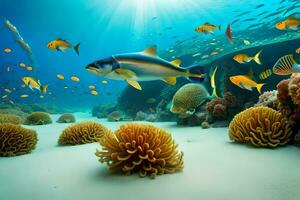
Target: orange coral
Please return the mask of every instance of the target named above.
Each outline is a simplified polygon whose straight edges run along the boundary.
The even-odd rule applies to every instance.
[[[230,139],[239,142],[251,144],[257,147],[275,147],[284,145],[288,143],[291,139],[292,131],[290,127],[286,122],[283,117],[281,113],[277,111],[267,107],[260,106],[250,108],[236,115],[232,121],[229,126],[229,135]]]
[[[71,144],[69,145],[83,144],[96,142],[98,138],[102,137],[105,133],[109,131],[107,128],[102,125],[95,122],[81,122],[70,126],[63,130],[63,131],[59,138],[58,143],[62,145]]]
[[[138,172],[141,177],[148,175],[153,178],[157,175],[168,173],[173,173],[182,169],[183,169],[183,153],[177,150],[178,146],[172,138],[171,135],[164,130],[151,125],[145,125],[130,123],[126,125],[122,125],[114,134],[109,132],[102,137],[99,141],[103,147],[103,151],[97,150],[96,154],[100,159],[98,160],[102,163],[106,162],[109,166],[109,170],[113,172],[122,171],[129,176],[133,172]]]
[[[8,123],[3,123],[5,124],[0,124],[0,156],[15,156],[25,154],[30,152],[35,148],[37,141],[37,135],[35,131],[21,127],[20,125],[16,125]]]
[[[17,124],[21,124],[23,122],[22,118],[16,115],[10,114],[0,114],[0,123],[6,123]]]

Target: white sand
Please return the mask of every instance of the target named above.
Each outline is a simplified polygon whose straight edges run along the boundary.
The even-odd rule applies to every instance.
[[[43,126],[29,126],[38,132],[39,140],[37,147],[31,154],[16,157],[0,158],[0,200],[84,200],[88,199],[99,200],[136,200],[174,199],[182,200],[186,199],[207,200],[300,200],[300,148],[291,146],[274,149],[257,149],[244,145],[234,144],[229,141],[227,134],[227,129],[223,128],[204,130],[198,127],[178,127],[173,123],[156,123],[155,125],[165,128],[172,133],[180,148],[184,153],[185,168],[181,173],[159,176],[153,180],[149,178],[140,178],[136,175],[129,176],[113,175],[108,173],[106,165],[99,163],[95,154],[95,149],[100,147],[98,143],[85,145],[61,147],[57,146],[57,140],[61,131],[69,124],[54,124]],[[77,118],[81,121],[89,120],[100,121],[114,130],[122,123],[111,123],[91,117],[87,114],[78,113]],[[54,114],[53,119],[58,119]]]

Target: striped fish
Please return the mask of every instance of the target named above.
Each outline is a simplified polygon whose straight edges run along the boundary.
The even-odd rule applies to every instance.
[[[264,71],[259,74],[259,78],[262,80],[267,78],[272,75],[272,70],[270,69],[268,69]]]
[[[293,73],[300,73],[300,65],[296,63],[296,61],[294,59],[292,54],[290,54],[285,56],[284,56],[279,59],[275,64],[273,68],[273,73],[279,75],[289,75]]]

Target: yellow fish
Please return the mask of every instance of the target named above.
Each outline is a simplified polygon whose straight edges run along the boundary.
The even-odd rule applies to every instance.
[[[91,85],[90,84],[89,89],[93,90],[94,88],[95,90],[95,86]]]
[[[26,67],[26,64],[22,63],[20,63],[19,66],[22,67]]]
[[[46,86],[41,86],[40,81],[39,81],[32,77],[23,77],[22,80],[26,86],[28,86],[31,90],[36,89],[40,91],[41,89],[41,87],[45,87]]]
[[[47,92],[48,85],[44,85],[42,86],[41,87],[42,93],[44,94],[48,93]]]
[[[276,24],[275,25],[276,28],[280,30],[298,30],[300,25],[300,19],[297,19],[295,15],[290,16],[288,19],[287,19],[283,21],[279,22]]]
[[[98,92],[94,90],[92,90],[91,93],[92,95],[97,96],[98,94]]]
[[[221,30],[221,24],[220,26],[216,26],[212,24],[208,23],[204,23],[206,24],[201,25],[195,29],[195,32],[200,33],[208,34],[209,33],[213,34],[214,31],[218,29]]]
[[[264,71],[259,74],[259,78],[262,80],[267,78],[272,75],[272,70],[270,69],[268,69]]]
[[[5,51],[3,52],[7,53],[11,53],[13,51],[9,48],[7,48],[3,50]]]
[[[244,44],[246,45],[250,45],[252,43],[248,40],[243,40]]]
[[[212,74],[210,82],[211,82],[211,86],[213,89],[213,91],[212,96],[217,97],[218,97],[216,87],[215,81],[215,77],[218,66],[216,66]]]
[[[251,88],[256,88],[259,93],[261,94],[261,90],[264,84],[265,83],[259,84],[257,83],[248,76],[244,75],[236,75],[238,76],[233,76],[229,77],[230,81],[234,84],[243,89],[246,89],[250,91],[254,90]]]
[[[57,78],[63,80],[64,78],[64,76],[60,74],[57,74]]]
[[[105,79],[104,81],[103,79],[102,84],[107,84],[108,83]]]
[[[5,92],[10,93],[11,93],[11,90],[7,89],[4,89]]]
[[[19,96],[22,98],[26,98],[30,96],[27,94],[23,94]]]
[[[78,43],[78,44],[74,46],[70,44],[70,43],[65,40],[59,38],[57,39],[56,39],[52,41],[51,41],[47,44],[47,48],[53,50],[61,51],[65,52],[67,48],[71,48],[75,50],[75,51],[79,56],[79,49],[80,43]]]
[[[27,66],[27,70],[30,71],[34,70],[33,69],[31,66]]]
[[[250,57],[249,55],[245,54],[239,54],[235,55],[233,59],[239,63],[241,64],[245,64],[248,63],[253,60],[258,64],[260,65],[262,64],[259,57],[262,51],[261,49],[254,57]]]
[[[72,76],[71,79],[72,81],[79,82],[80,80],[78,77],[74,76]]]

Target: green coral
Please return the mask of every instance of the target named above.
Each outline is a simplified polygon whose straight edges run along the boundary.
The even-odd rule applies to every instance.
[[[30,114],[26,119],[25,124],[28,125],[40,125],[51,124],[52,122],[52,120],[49,114],[45,112],[34,112]]]
[[[0,114],[0,124],[4,123],[17,124],[22,124],[23,121],[21,117],[16,115],[10,114]]]

